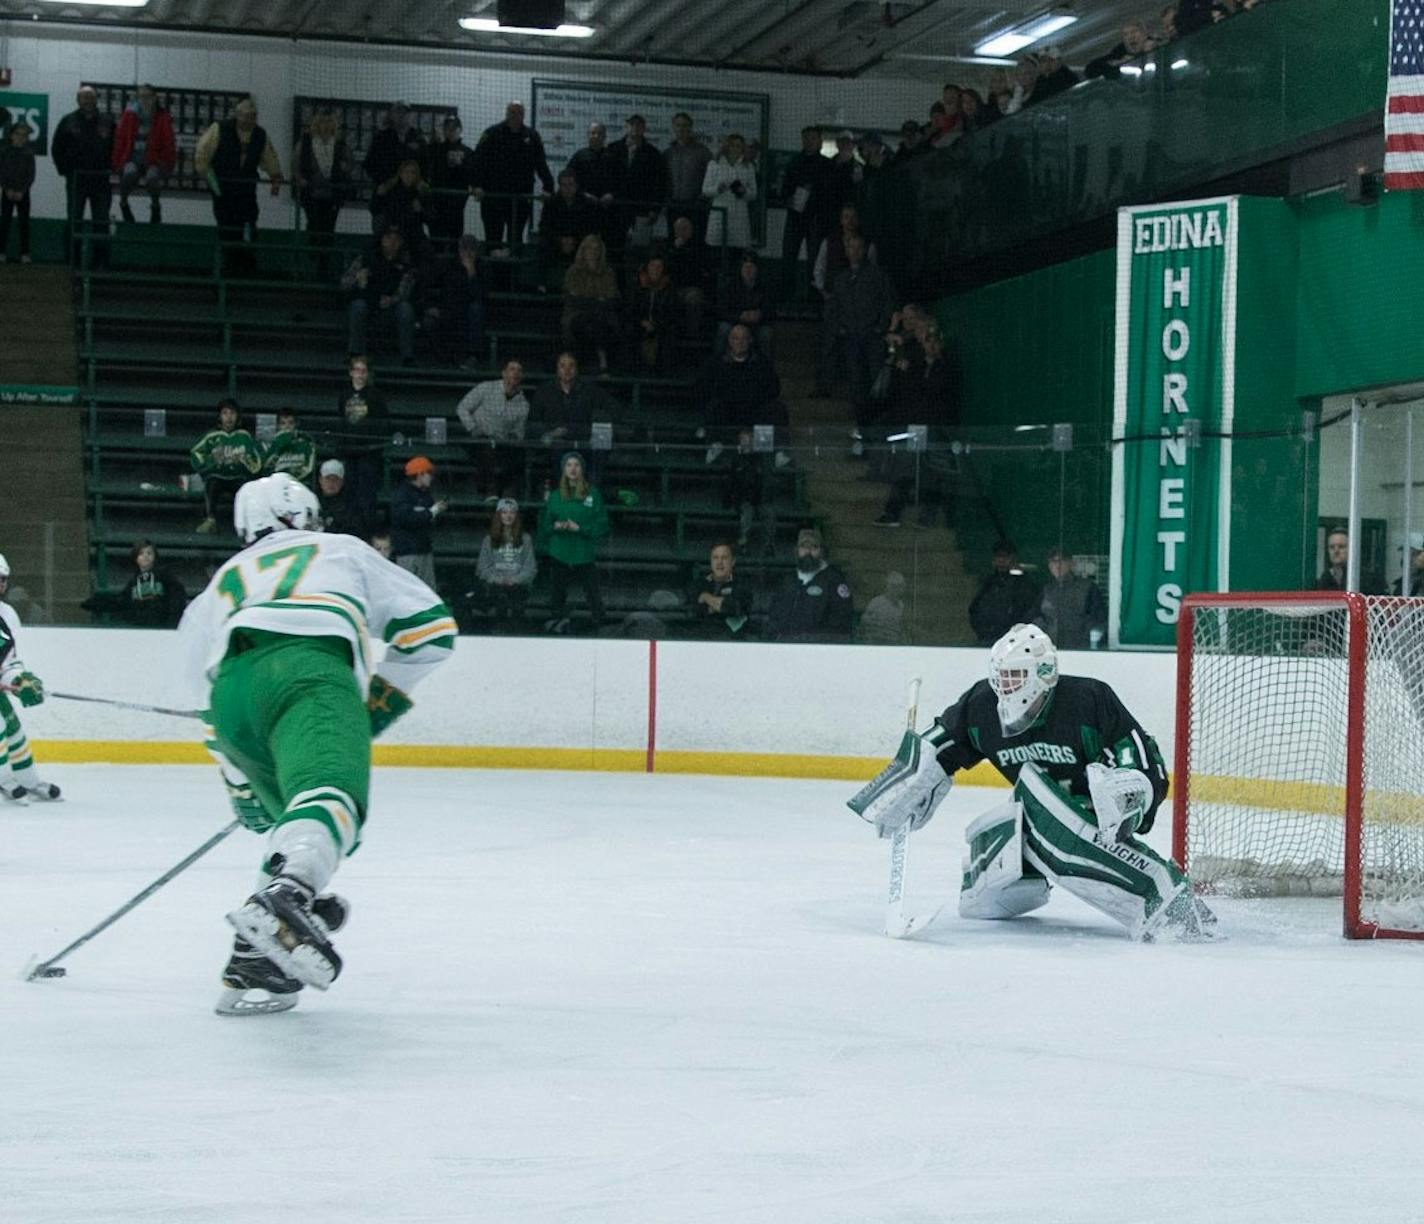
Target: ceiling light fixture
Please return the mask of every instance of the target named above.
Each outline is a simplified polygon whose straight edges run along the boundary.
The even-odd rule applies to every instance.
[[[594,27],[572,24],[562,24],[553,28],[505,26],[500,24],[497,19],[484,17],[466,17],[459,20],[458,24],[465,30],[480,33],[494,33],[580,39],[592,37],[596,32]]]
[[[1016,26],[976,45],[974,50],[977,55],[995,57],[1009,56],[1077,22],[1079,18],[1074,14],[1058,12],[1048,14]]]
[[[98,7],[112,7],[135,8],[145,7],[149,0],[41,0],[46,3],[84,5]]]

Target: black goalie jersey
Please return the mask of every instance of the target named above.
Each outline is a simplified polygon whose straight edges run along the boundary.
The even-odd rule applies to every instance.
[[[938,717],[934,737],[942,741],[936,756],[948,774],[987,761],[1012,784],[1025,764],[1031,762],[1077,797],[1089,800],[1086,767],[1091,763],[1140,769],[1153,782],[1154,799],[1137,832],[1148,832],[1167,790],[1167,772],[1159,749],[1106,683],[1086,677],[1060,676],[1046,708],[1027,729],[1013,736],[1003,734],[995,695],[987,681],[978,682]]]

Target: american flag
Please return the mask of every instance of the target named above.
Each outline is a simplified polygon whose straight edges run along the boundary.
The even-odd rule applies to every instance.
[[[1393,0],[1392,7],[1388,93],[1385,124],[1386,144],[1384,186],[1388,189],[1424,189],[1424,0]]]

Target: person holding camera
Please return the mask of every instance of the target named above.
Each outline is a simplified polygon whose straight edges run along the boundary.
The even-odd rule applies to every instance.
[[[746,142],[742,136],[734,133],[727,137],[723,153],[707,167],[701,192],[712,208],[706,232],[706,241],[709,246],[720,246],[724,242],[735,248],[745,248],[753,245],[749,203],[757,198],[756,166],[746,155]]]

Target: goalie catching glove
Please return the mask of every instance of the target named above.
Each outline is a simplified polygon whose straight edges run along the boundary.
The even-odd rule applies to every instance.
[[[847,807],[876,827],[878,837],[888,838],[907,823],[911,832],[926,825],[953,783],[938,761],[937,754],[947,733],[937,724],[923,735],[910,731],[905,732],[895,757],[880,774],[847,802]]]
[[[1091,763],[1086,768],[1088,789],[1101,840],[1110,843],[1126,840],[1139,828],[1153,800],[1154,790],[1151,780],[1142,771],[1132,768],[1111,768],[1099,763]]]
[[[382,734],[389,726],[413,707],[413,703],[406,694],[376,673],[372,676],[368,693],[367,706],[370,718],[371,735],[375,738]]]

